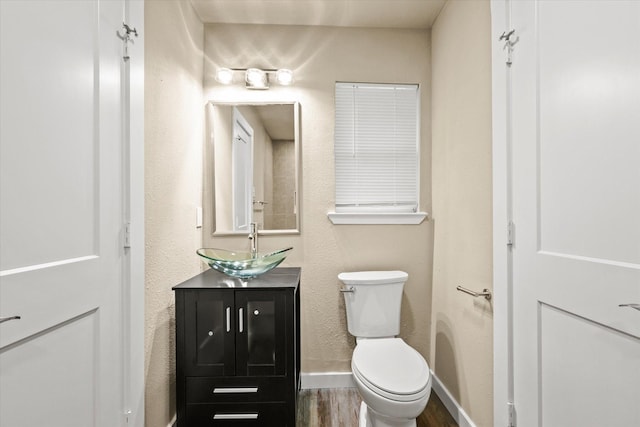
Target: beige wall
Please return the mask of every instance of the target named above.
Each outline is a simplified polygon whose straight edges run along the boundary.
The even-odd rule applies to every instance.
[[[202,94],[202,61],[203,27],[188,2],[173,0],[145,1],[145,231],[146,235],[145,274],[145,380],[146,384],[145,403],[146,427],[166,427],[175,413],[175,381],[174,298],[171,287],[201,271],[202,265],[194,251],[201,246],[201,230],[195,228],[196,206],[201,206],[202,180],[203,123],[204,109]]]
[[[349,371],[354,340],[346,330],[344,304],[340,296],[337,274],[343,271],[378,269],[400,269],[409,272],[403,303],[401,335],[425,356],[429,357],[431,302],[432,223],[427,221],[420,225],[386,226],[332,225],[326,214],[334,208],[334,161],[333,144],[334,122],[334,86],[336,81],[419,83],[421,87],[421,209],[431,211],[430,42],[429,32],[417,30],[355,29],[320,27],[228,25],[205,25],[205,98],[220,101],[299,101],[301,106],[301,158],[302,164],[301,235],[260,237],[260,249],[266,250],[289,246],[295,247],[283,265],[302,267],[302,371],[310,372]],[[214,70],[221,66],[236,68],[255,66],[266,68],[288,67],[294,70],[296,81],[293,86],[284,88],[273,85],[269,91],[248,91],[241,85],[221,86],[214,79]],[[211,237],[210,228],[205,230],[204,245],[246,249],[249,243],[245,237]]]
[[[475,299],[456,290],[457,284],[479,291],[492,286],[491,80],[490,17],[489,1],[450,1],[445,6],[432,29],[433,94],[433,194],[434,260],[430,358],[432,369],[479,427],[493,425],[493,395],[492,342],[493,314],[491,304],[482,298]]]

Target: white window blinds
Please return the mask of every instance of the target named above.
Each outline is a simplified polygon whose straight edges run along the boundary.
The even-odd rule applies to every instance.
[[[418,127],[418,85],[336,83],[335,152],[336,184],[336,212],[416,212],[418,205],[419,158]]]

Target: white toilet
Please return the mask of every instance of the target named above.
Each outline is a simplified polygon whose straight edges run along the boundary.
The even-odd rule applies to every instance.
[[[345,285],[342,290],[345,300],[348,330],[357,340],[351,363],[353,376],[363,401],[360,410],[359,427],[415,427],[417,418],[427,405],[431,388],[431,377],[428,365],[423,357],[399,337],[401,304],[403,287],[408,277],[407,273],[400,271],[367,271],[359,272],[340,273],[338,277]]]

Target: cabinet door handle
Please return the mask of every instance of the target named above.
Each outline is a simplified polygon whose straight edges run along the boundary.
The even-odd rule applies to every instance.
[[[243,331],[243,308],[239,308],[239,332],[242,333]]]
[[[215,414],[213,418],[215,420],[243,420],[258,419],[258,413],[221,413],[219,414]]]
[[[214,388],[213,393],[216,394],[240,393],[257,393],[258,391],[258,387],[235,387],[231,388]]]
[[[230,307],[227,307],[226,310],[226,332],[230,332]]]

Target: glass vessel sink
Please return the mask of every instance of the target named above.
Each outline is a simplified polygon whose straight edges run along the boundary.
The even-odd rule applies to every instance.
[[[199,256],[212,268],[232,277],[243,278],[251,278],[256,277],[269,271],[277,266],[286,258],[287,254],[293,248],[291,247],[267,253],[258,253],[254,256],[249,252],[236,252],[223,249],[213,248],[201,248],[196,251]]]

